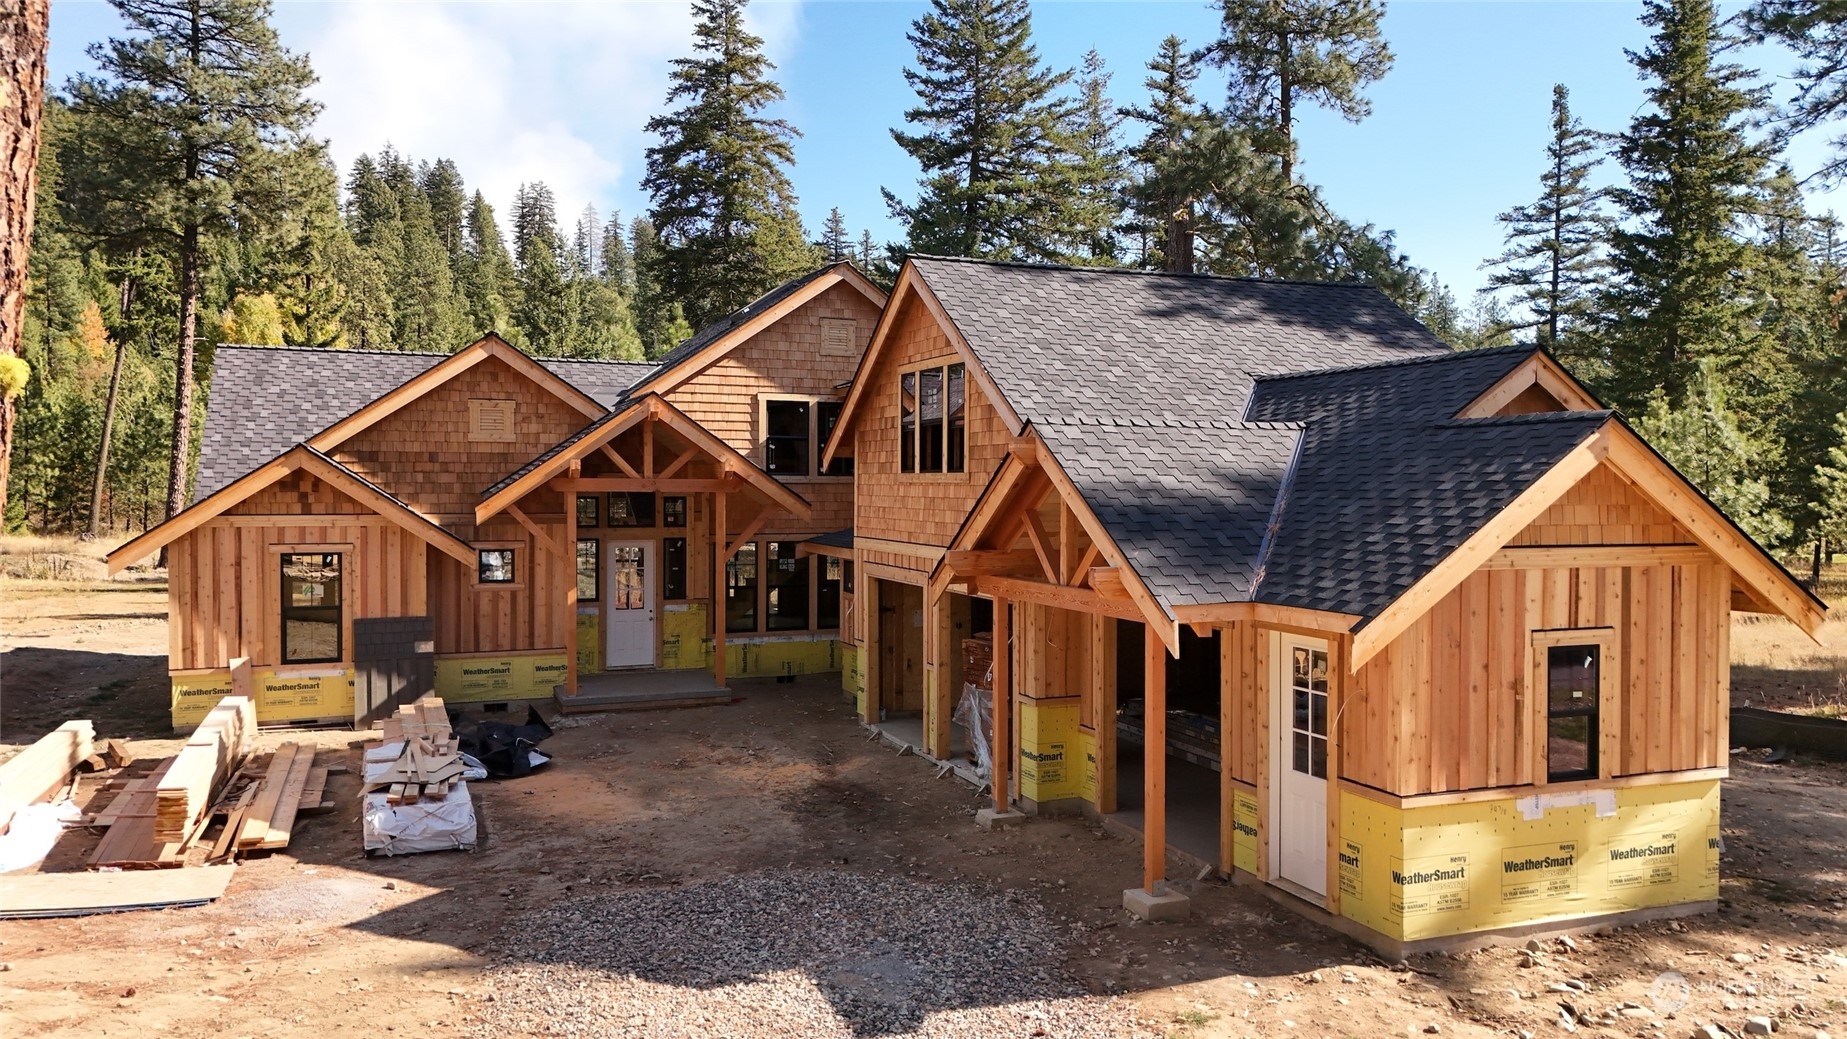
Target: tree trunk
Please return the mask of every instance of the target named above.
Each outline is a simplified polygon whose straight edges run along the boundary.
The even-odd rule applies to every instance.
[[[1190,274],[1195,272],[1193,220],[1193,203],[1188,201],[1171,208],[1164,243],[1164,268],[1167,272]]]
[[[200,230],[196,224],[186,228],[182,235],[180,261],[180,311],[179,344],[176,353],[175,399],[172,447],[165,516],[170,519],[185,507],[185,494],[190,458],[190,436],[192,421],[193,387],[197,316],[201,292]]]
[[[1809,587],[1810,591],[1819,594],[1825,553],[1824,545],[1826,538],[1818,535],[1813,546]]]
[[[0,15],[0,360],[19,357],[26,300],[27,265],[37,188],[37,165],[42,129],[50,0],[25,0]],[[17,395],[24,387],[9,387],[7,378],[0,376],[0,529],[4,528]]]
[[[125,364],[127,345],[124,339],[118,342],[103,416],[98,457],[94,479],[89,531],[93,537],[101,535],[103,523],[103,505],[111,445],[113,424],[118,407],[120,383]],[[124,277],[121,288],[119,313],[123,319],[127,319],[131,297],[131,279]]]

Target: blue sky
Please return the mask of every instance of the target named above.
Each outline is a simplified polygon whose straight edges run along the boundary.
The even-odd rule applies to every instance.
[[[686,3],[645,0],[529,2],[387,2],[278,0],[275,19],[286,47],[309,53],[322,80],[314,92],[327,106],[317,129],[342,165],[389,142],[418,160],[449,156],[503,214],[520,182],[540,178],[555,188],[566,221],[588,203],[633,215],[647,205],[638,187],[649,138],[642,125],[663,106],[668,59],[688,51],[691,22]],[[1371,91],[1374,115],[1357,126],[1317,110],[1300,121],[1301,176],[1321,185],[1337,213],[1393,231],[1414,262],[1435,270],[1465,304],[1483,279],[1478,263],[1501,248],[1498,212],[1534,197],[1546,137],[1551,84],[1565,82],[1587,126],[1622,130],[1642,105],[1642,87],[1622,51],[1646,46],[1638,4],[1611,2],[1446,2],[1393,0],[1383,24],[1397,64]],[[855,231],[869,226],[881,242],[900,237],[879,196],[881,186],[909,197],[918,172],[887,132],[915,100],[901,74],[912,53],[904,33],[926,5],[898,0],[757,1],[750,10],[789,98],[780,113],[803,130],[793,176],[811,233],[837,205]],[[1094,46],[1115,74],[1111,93],[1120,104],[1141,100],[1145,63],[1168,32],[1197,44],[1216,34],[1216,14],[1201,0],[1038,0],[1033,11],[1041,58],[1059,68],[1074,66]],[[114,11],[100,0],[55,0],[52,14],[51,83],[89,68],[85,47],[120,30]],[[1801,175],[1814,170],[1827,151],[1823,133],[1797,142],[1789,157]],[[1738,57],[1775,78],[1791,65],[1781,51],[1761,48]],[[1200,94],[1216,98],[1220,88],[1207,73]]]

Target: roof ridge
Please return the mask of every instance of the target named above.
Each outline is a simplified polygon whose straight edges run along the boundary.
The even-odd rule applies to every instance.
[[[1235,419],[1150,419],[1134,420],[1110,418],[1095,418],[1065,419],[1053,418],[1049,419],[1034,419],[1032,425],[1040,425],[1127,429],[1136,428],[1165,429],[1209,429],[1229,431],[1252,429],[1273,430],[1299,430],[1307,428],[1307,423],[1292,421],[1269,420],[1251,421]]]
[[[239,350],[270,352],[291,352],[332,355],[426,357],[449,357],[474,344],[471,342],[456,350],[447,352],[387,350],[348,348],[298,346],[286,344],[256,344],[222,343],[214,347],[214,351]]]
[[[1596,409],[1579,411],[1555,411],[1505,415],[1494,415],[1475,417],[1454,417],[1437,421],[1430,424],[1437,427],[1468,428],[1483,426],[1537,424],[1594,418],[1600,421],[1619,415],[1615,409]]]
[[[1341,366],[1269,374],[1249,373],[1254,382],[1270,382],[1288,379],[1317,377],[1337,374],[1451,361],[1467,358],[1475,358],[1519,352],[1532,353],[1540,352],[1541,348],[1530,344],[1511,344],[1506,346],[1475,349],[1453,349],[1448,352],[1422,354],[1411,357],[1370,362],[1365,364]]]
[[[1217,274],[1208,272],[1173,272],[1138,268],[1090,266],[967,257],[960,257],[911,252],[906,258],[996,267],[1005,267],[1039,271],[1055,271],[1107,275],[1131,275],[1166,279],[1310,286],[1315,287],[1361,289],[1383,292],[1373,283],[1356,280],[1326,280]]]

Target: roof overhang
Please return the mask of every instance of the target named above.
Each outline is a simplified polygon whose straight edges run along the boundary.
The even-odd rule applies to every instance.
[[[906,301],[914,300],[927,311],[942,329],[955,352],[961,357],[971,378],[984,392],[1012,433],[1018,436],[1024,432],[1024,424],[913,263],[907,257],[867,348],[861,358],[833,431],[824,447],[822,465],[829,465],[847,439],[879,358],[891,337],[898,317]]]
[[[110,552],[106,558],[108,574],[115,574],[134,562],[148,556],[221,515],[258,492],[299,471],[307,471],[438,550],[472,566],[476,558],[474,549],[461,539],[357,473],[305,443],[293,447],[276,458]],[[303,524],[338,523],[339,515],[305,514],[299,518]]]
[[[848,262],[842,260],[832,265],[828,271],[759,314],[752,317],[666,370],[653,373],[631,388],[631,394],[643,391],[664,394],[707,369],[732,350],[833,287],[844,284],[857,290],[876,306],[883,307],[887,300],[886,294]]]
[[[1619,418],[1613,416],[1377,615],[1355,624],[1349,667],[1356,671],[1479,568],[1493,563],[1497,554],[1536,518],[1599,465],[1605,465],[1661,506],[1691,533],[1700,546],[1726,566],[1753,601],[1786,617],[1814,639],[1826,617],[1826,607]]]
[[[926,596],[933,602],[954,583],[966,584],[976,593],[1148,623],[1172,655],[1179,655],[1179,622],[1155,597],[1036,432],[1028,427],[993,475],[930,576]],[[1049,492],[1061,502],[1061,531],[1043,530],[1036,511]],[[1082,532],[1090,545],[1079,553],[1069,523]],[[1013,546],[1024,536],[1032,549],[1016,553]]]
[[[592,424],[588,432],[488,494],[475,508],[476,523],[483,523],[557,477],[563,476],[593,453],[599,453],[621,434],[645,424],[659,423],[716,464],[723,478],[735,481],[739,489],[750,488],[775,505],[802,519],[812,516],[811,504],[656,393],[650,392],[634,399],[629,406]],[[638,491],[662,489],[665,477],[654,474],[649,463],[617,480]]]

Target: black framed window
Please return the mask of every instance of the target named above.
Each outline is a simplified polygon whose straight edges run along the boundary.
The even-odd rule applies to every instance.
[[[577,600],[581,602],[595,601],[599,599],[601,583],[601,544],[599,538],[578,539],[576,546],[576,570]],[[597,499],[591,498],[592,503]]]
[[[599,524],[600,500],[596,495],[581,495],[576,498],[577,524],[579,528],[596,528]]]
[[[900,387],[900,471],[906,473],[916,472],[917,416],[917,372],[909,372],[901,374]]]
[[[662,564],[663,586],[662,597],[666,600],[683,600],[688,598],[687,582],[688,550],[688,540],[683,537],[663,538],[663,559]]]
[[[919,416],[918,472],[934,473],[944,471],[944,424],[946,417],[944,386],[944,369],[932,368],[919,372],[918,408]]]
[[[1547,647],[1547,780],[1556,781],[1596,778],[1599,774],[1598,746],[1599,742],[1600,678],[1602,647],[1595,643],[1559,646]]]
[[[282,659],[284,663],[337,662],[343,658],[343,558],[341,553],[285,553],[280,556],[281,582]]]
[[[765,470],[773,474],[803,476],[810,474],[810,403],[806,401],[772,400],[765,402]]]
[[[725,566],[726,576],[724,594],[726,631],[732,633],[757,632],[757,593],[759,584],[757,546],[753,541],[741,546]]]
[[[850,560],[842,560],[842,566],[843,586],[845,594],[854,594],[854,563]]]
[[[607,495],[607,527],[653,527],[655,514],[655,496],[651,493],[625,492],[612,492]]]
[[[840,625],[841,601],[844,561],[832,556],[821,557],[817,575],[816,594],[816,627],[820,630],[837,629]]]
[[[673,528],[683,528],[687,526],[688,520],[688,499],[683,496],[664,496],[661,500],[662,526]]]
[[[816,404],[817,439],[815,445],[816,458],[819,458],[837,425],[844,406],[843,402],[833,401],[823,401]],[[837,455],[832,462],[824,470],[822,474],[828,476],[853,476],[853,457]]]
[[[766,626],[769,631],[808,630],[810,625],[809,610],[810,595],[808,559],[799,555],[795,541],[772,541],[766,543],[765,564],[767,569],[766,592]]]
[[[482,584],[510,584],[516,582],[515,565],[515,550],[508,548],[484,548],[478,550],[478,581]]]

